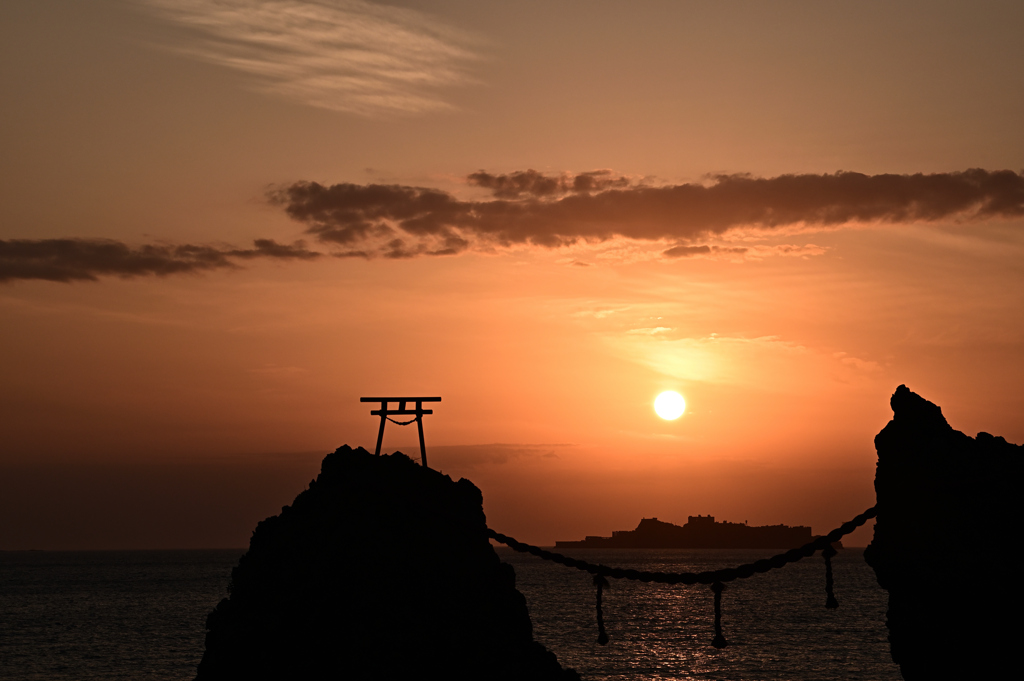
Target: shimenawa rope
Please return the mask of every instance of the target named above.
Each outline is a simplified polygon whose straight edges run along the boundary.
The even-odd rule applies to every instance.
[[[395,420],[390,417],[386,417],[388,421],[400,426],[405,426],[415,422],[421,418],[418,416],[408,421],[400,422]]]
[[[826,608],[833,609],[838,607],[838,602],[834,595],[831,559],[837,552],[831,545],[877,515],[877,507],[871,507],[839,527],[807,544],[772,557],[731,568],[695,573],[653,572],[611,567],[576,559],[516,540],[487,527],[487,536],[519,552],[528,553],[542,559],[593,574],[597,592],[597,616],[599,632],[598,643],[604,645],[609,641],[604,626],[602,607],[602,589],[608,586],[607,577],[632,580],[648,583],[675,584],[709,584],[714,592],[715,634],[712,645],[719,649],[728,645],[721,628],[721,593],[726,582],[748,578],[758,573],[765,573],[812,555],[821,549],[825,558],[826,570]]]

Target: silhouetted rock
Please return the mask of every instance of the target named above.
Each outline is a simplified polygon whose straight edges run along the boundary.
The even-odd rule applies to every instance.
[[[377,679],[578,680],[575,671],[561,669],[554,655],[534,640],[525,599],[515,588],[513,567],[501,562],[488,540],[480,490],[465,478],[457,482],[400,454],[377,456],[345,446],[323,459],[321,475],[280,514],[261,522],[254,531],[249,549],[232,573],[230,595],[208,617],[205,653],[198,669],[197,681],[228,679]]]
[[[875,483],[878,513],[873,540],[865,552],[866,561],[874,568],[879,584],[890,593],[887,620],[892,658],[908,681],[950,678],[975,679],[1001,678],[1018,672],[1021,606],[1020,571],[1016,558],[1024,509],[1021,493],[1024,448],[982,432],[974,439],[950,427],[938,407],[901,385],[890,399],[894,417],[875,438],[878,460]]]

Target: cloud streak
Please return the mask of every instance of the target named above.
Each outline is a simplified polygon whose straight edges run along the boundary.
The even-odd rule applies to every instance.
[[[355,0],[327,2],[292,0],[142,0],[160,17],[198,32],[203,39],[189,47],[172,48],[194,58],[249,74],[254,89],[318,107],[364,115],[427,112],[453,108],[439,94],[442,88],[469,83],[468,67],[477,57],[466,46],[470,39],[418,11]]]
[[[469,201],[437,189],[398,185],[322,184],[302,181],[272,191],[269,197],[319,241],[342,247],[341,254],[366,257],[407,258],[423,255],[453,255],[467,250],[529,245],[552,248],[584,242],[603,242],[617,237],[674,244],[662,253],[669,258],[702,256],[722,251],[698,242],[740,228],[774,232],[786,227],[825,228],[867,223],[899,224],[953,219],[966,220],[1024,217],[1024,175],[1009,171],[968,170],[963,172],[906,175],[853,173],[783,175],[769,179],[743,175],[717,175],[702,183],[656,186],[603,171],[578,174],[547,175],[531,170],[501,175],[481,171],[468,176],[466,183],[489,190],[491,198]]]
[[[826,251],[818,245],[753,244],[750,232],[769,235],[787,227],[826,228],[865,223],[893,224],[1024,217],[1024,174],[976,169],[962,172],[925,175],[866,175],[848,172],[756,178],[748,175],[714,176],[708,183],[656,186],[605,171],[576,174],[546,175],[532,170],[498,176],[481,171],[467,177],[467,184],[487,190],[491,197],[465,200],[442,190],[401,185],[296,183],[271,190],[267,198],[296,220],[336,258],[405,259],[520,246],[550,249],[608,242],[609,253],[598,253],[597,258],[635,257],[614,250],[645,243],[643,259],[811,257]],[[0,240],[0,283],[29,278],[61,282],[93,281],[102,276],[137,277],[237,268],[240,262],[253,259],[312,260],[329,254],[308,249],[302,240],[289,245],[258,238],[250,249],[203,245],[149,244],[135,247],[110,239],[68,238]],[[744,246],[705,244],[737,228],[747,232]],[[571,264],[584,266],[588,263],[574,259]]]
[[[227,249],[198,245],[171,245],[151,244],[133,248],[119,241],[104,239],[51,239],[33,240],[0,240],[0,282],[33,279],[68,283],[75,281],[95,281],[101,276],[118,276],[124,278],[151,275],[158,276],[238,267],[237,261],[261,258],[292,260],[309,260],[321,257],[320,253],[306,249],[301,241],[291,245],[280,244],[268,239],[255,240],[253,249]]]

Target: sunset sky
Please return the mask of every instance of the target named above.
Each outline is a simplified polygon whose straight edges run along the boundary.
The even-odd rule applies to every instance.
[[[680,523],[696,513],[755,524],[808,524],[822,534],[873,504],[874,436],[891,417],[888,398],[900,383],[939,405],[954,429],[1024,438],[1024,2],[556,2],[293,0],[4,0],[0,22],[0,549],[244,547],[257,521],[280,510],[317,474],[321,457],[342,444],[374,448],[377,424],[360,395],[442,395],[424,425],[431,466],[479,485],[491,528],[542,545],[634,527],[642,516]],[[657,418],[652,401],[664,389],[684,394],[688,411],[675,422]],[[416,429],[388,426],[383,449],[416,453]]]

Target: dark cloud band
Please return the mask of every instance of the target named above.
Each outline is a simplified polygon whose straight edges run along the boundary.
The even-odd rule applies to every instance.
[[[322,184],[301,181],[272,191],[268,197],[321,242],[333,246],[334,257],[406,259],[424,255],[454,255],[472,248],[523,245],[551,248],[581,242],[600,242],[616,237],[670,243],[661,255],[672,258],[742,255],[746,249],[704,245],[699,241],[738,228],[770,231],[789,226],[833,227],[851,223],[903,223],[958,219],[1016,218],[1024,216],[1024,173],[971,169],[964,172],[908,175],[851,173],[787,175],[770,178],[736,175],[714,176],[708,183],[657,186],[602,170],[579,174],[547,175],[531,170],[507,174],[472,173],[466,183],[490,191],[491,198],[471,201],[437,189],[397,185]],[[94,280],[102,276],[157,276],[238,267],[239,262],[257,258],[310,260],[324,254],[307,249],[302,241],[289,245],[259,238],[249,250],[201,245],[152,244],[135,247],[110,239],[0,240],[0,283],[29,278],[63,282]]]
[[[320,241],[344,246],[348,252],[396,258],[455,254],[476,245],[481,247],[526,244],[553,247],[584,241],[602,241],[618,236],[641,240],[679,241],[679,250],[670,249],[669,256],[696,255],[691,242],[741,227],[768,230],[800,225],[829,227],[853,223],[907,223],[955,218],[974,219],[1024,216],[1024,175],[1009,171],[973,169],[962,172],[906,175],[853,173],[785,175],[767,179],[738,174],[714,176],[709,183],[655,186],[602,171],[573,175],[546,175],[532,170],[502,175],[477,172],[466,178],[469,184],[488,189],[494,198],[468,201],[436,189],[396,185],[321,184],[302,181],[274,191],[270,197]]]
[[[103,239],[44,239],[40,240],[0,240],[0,283],[20,279],[38,279],[61,282],[90,281],[102,276],[132,277],[150,275],[164,276],[172,274],[237,267],[236,261],[257,258],[290,259],[314,259],[322,254],[306,249],[301,241],[287,246],[268,239],[256,240],[252,249],[226,249],[209,246],[185,245],[145,245],[133,248],[119,241]]]

